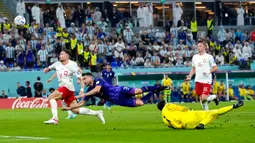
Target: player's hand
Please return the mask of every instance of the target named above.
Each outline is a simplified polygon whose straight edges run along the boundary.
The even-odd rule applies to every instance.
[[[84,95],[84,90],[80,90],[79,94],[80,96]]]
[[[46,73],[47,73],[51,70],[48,68],[44,68],[43,72]]]
[[[48,83],[49,83],[53,80],[51,78],[46,81]]]
[[[187,75],[186,78],[186,80],[189,80],[187,81],[191,80],[191,76],[189,75]]]
[[[65,107],[60,110],[65,111],[71,110],[71,108],[69,107]]]
[[[206,71],[202,73],[204,74],[203,75],[207,76],[208,75],[212,73],[210,71]]]

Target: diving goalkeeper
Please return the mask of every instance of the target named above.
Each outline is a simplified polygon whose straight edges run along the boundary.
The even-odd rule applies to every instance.
[[[204,129],[204,126],[210,123],[218,118],[219,116],[224,114],[232,110],[240,107],[244,105],[244,101],[239,101],[236,103],[230,106],[228,106],[218,109],[206,111],[199,110],[195,111],[191,111],[189,108],[182,106],[168,103],[168,104],[163,100],[158,103],[157,106],[160,111],[162,111],[162,116],[164,124],[165,124],[169,127],[176,129]]]

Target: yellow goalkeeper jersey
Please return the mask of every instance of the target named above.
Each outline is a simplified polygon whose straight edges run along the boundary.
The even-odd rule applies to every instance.
[[[172,81],[169,77],[168,79],[164,78],[162,81],[162,85],[165,86],[172,86]]]
[[[162,117],[164,124],[165,124],[169,127],[177,129],[193,129],[203,121],[204,120],[209,118],[207,117],[211,117],[210,120],[217,118],[217,116],[211,116],[212,113],[207,111],[190,111],[189,108],[183,106],[172,104],[166,104],[162,111]]]

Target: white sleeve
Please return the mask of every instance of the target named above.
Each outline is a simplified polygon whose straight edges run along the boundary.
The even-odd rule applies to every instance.
[[[195,59],[194,61],[195,56],[193,56],[192,61],[192,67],[195,67]]]
[[[209,63],[211,67],[216,66],[215,60],[214,60],[212,56],[209,56]]]
[[[72,71],[77,78],[81,77],[82,75],[83,74],[79,72],[79,68],[77,64],[78,63],[74,63]]]
[[[58,63],[55,63],[51,65],[48,67],[50,70],[55,70],[56,68],[56,64]]]

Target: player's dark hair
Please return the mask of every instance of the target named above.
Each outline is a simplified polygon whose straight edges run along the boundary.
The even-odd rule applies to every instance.
[[[50,92],[56,90],[54,88],[50,88],[49,91]]]
[[[93,78],[93,75],[89,72],[85,72],[87,73],[83,73],[82,76],[92,76]]]
[[[70,56],[68,57],[71,57],[71,52],[69,50],[65,49],[61,50]]]
[[[157,107],[161,112],[164,107],[166,103],[165,100],[161,100],[163,101],[158,102]]]

